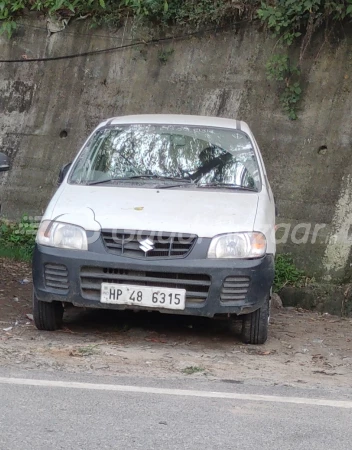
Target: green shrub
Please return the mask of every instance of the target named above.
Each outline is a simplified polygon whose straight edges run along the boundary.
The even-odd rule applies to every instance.
[[[277,254],[275,261],[275,268],[274,291],[279,292],[284,286],[289,285],[297,286],[302,284],[305,278],[304,272],[298,269],[295,265],[292,258],[289,254]]]
[[[30,260],[33,252],[35,241],[36,232],[39,225],[25,215],[20,222],[0,221],[0,256],[23,260]]]
[[[352,18],[352,0],[267,0],[262,2],[257,11],[257,16],[263,22],[273,35],[276,41],[275,47],[280,48],[280,54],[274,54],[267,66],[269,78],[279,82],[280,100],[283,109],[291,120],[297,119],[297,109],[303,93],[300,69],[301,63],[315,33],[325,28],[325,36],[329,35],[327,31],[332,29],[334,25],[346,20],[348,23]],[[300,52],[297,62],[292,62],[289,56],[289,49],[296,41],[300,41]]]
[[[235,3],[231,0],[102,0],[0,0],[0,33],[5,33],[10,37],[16,29],[17,23],[17,18],[29,10],[40,11],[52,15],[58,14],[75,17],[89,16],[93,24],[112,23],[116,25],[125,17],[133,17],[139,20],[162,25],[181,24],[200,25],[220,23],[225,21],[230,22],[233,18],[243,14],[250,9],[253,15],[260,2],[245,0]]]
[[[236,17],[242,16],[247,19],[259,18],[279,39],[279,43],[289,46],[298,38],[305,36],[309,41],[309,36],[329,22],[338,22],[352,17],[352,0],[242,0],[111,0],[0,0],[0,11],[1,31],[6,33],[10,36],[16,27],[16,19],[27,11],[42,11],[49,14],[64,13],[66,17],[71,13],[73,17],[88,16],[94,21],[100,22],[104,20],[117,22],[124,17],[134,17],[138,19],[146,19],[154,23],[167,23],[196,25],[226,22],[230,22]],[[305,34],[306,29],[309,34]]]
[[[158,58],[161,64],[166,64],[170,57],[174,52],[174,49],[167,49],[165,50],[161,50],[158,54]]]

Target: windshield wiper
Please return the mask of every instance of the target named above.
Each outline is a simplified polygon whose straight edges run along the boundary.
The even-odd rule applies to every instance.
[[[127,178],[111,178],[109,179],[102,180],[98,181],[95,181],[87,183],[87,185],[91,186],[92,185],[97,185],[101,184],[108,183],[115,181],[123,181],[129,179]]]
[[[234,189],[250,191],[254,192],[258,192],[259,191],[255,188],[248,187],[241,185],[232,184],[224,183],[210,183],[208,184],[196,184],[197,187],[202,188],[215,188],[217,187],[229,189]]]
[[[151,174],[152,175],[146,174],[141,174],[143,175],[138,175],[127,177],[120,177],[114,178],[98,181],[88,183],[88,185],[95,185],[107,183],[115,181],[128,181],[132,180],[155,179],[160,180],[175,181],[185,183],[192,183],[194,182],[190,179],[178,177],[173,177],[157,175]]]
[[[185,185],[189,185],[190,183],[183,183],[181,184],[167,184],[154,186],[155,189],[168,189],[180,187],[184,187]],[[195,186],[195,184],[193,183],[191,183],[192,184]]]
[[[154,179],[161,180],[174,181],[186,183],[193,183],[193,180],[189,178],[175,177],[158,175],[150,174],[152,175],[145,174],[147,175],[142,175],[129,177],[129,179]]]

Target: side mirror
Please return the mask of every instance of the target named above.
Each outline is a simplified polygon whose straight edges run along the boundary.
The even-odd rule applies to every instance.
[[[57,184],[60,185],[62,183],[66,176],[72,164],[72,162],[63,166],[60,171],[59,174],[58,180]]]
[[[0,153],[0,172],[7,171],[10,169],[10,164],[9,159],[7,155],[3,153]]]

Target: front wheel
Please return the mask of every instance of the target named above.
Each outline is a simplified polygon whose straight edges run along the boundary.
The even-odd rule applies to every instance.
[[[54,301],[50,303],[41,301],[36,297],[35,293],[33,293],[33,314],[34,322],[38,330],[54,331],[62,327],[62,323],[64,310],[63,306],[61,302]]]
[[[270,295],[268,295],[265,300],[261,308],[247,315],[243,316],[241,338],[244,343],[249,344],[258,345],[263,344],[266,342],[268,335],[268,331],[270,312]]]

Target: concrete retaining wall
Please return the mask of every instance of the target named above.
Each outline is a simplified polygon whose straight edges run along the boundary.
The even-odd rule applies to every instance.
[[[318,61],[314,62],[315,52],[305,62],[306,85],[298,121],[290,121],[281,110],[275,84],[268,82],[265,75],[265,64],[273,49],[273,42],[251,25],[243,29],[215,33],[201,37],[143,46],[92,56],[48,62],[0,64],[0,150],[10,154],[12,161],[12,171],[0,177],[0,194],[4,216],[17,219],[23,214],[40,215],[54,190],[58,172],[61,166],[72,159],[86,136],[103,118],[130,113],[178,113],[211,115],[243,119],[252,127],[262,150],[280,213],[278,223],[290,224],[290,238],[280,249],[294,253],[296,262],[311,276],[328,279],[351,278],[352,202],[352,95],[351,91],[352,69],[352,35],[332,45],[324,45]],[[0,58],[40,57],[72,54],[111,47],[130,42],[136,32],[122,29],[115,33],[102,29],[91,30],[88,23],[71,24],[64,31],[48,36],[45,21],[31,20],[20,26],[17,34],[9,42],[4,36],[0,36]],[[322,224],[315,243],[311,243],[315,224]],[[160,52],[174,49],[163,64],[160,60]],[[311,223],[310,231],[303,227],[292,230],[299,223]],[[341,233],[343,237],[336,244],[335,233]],[[306,236],[309,243],[300,243]]]

